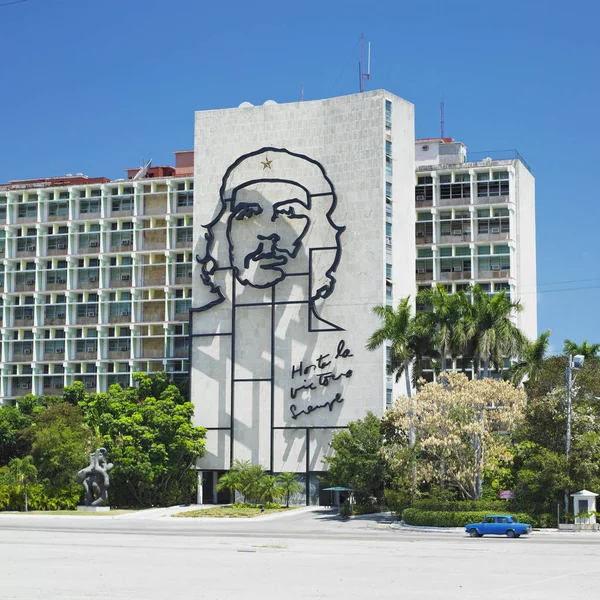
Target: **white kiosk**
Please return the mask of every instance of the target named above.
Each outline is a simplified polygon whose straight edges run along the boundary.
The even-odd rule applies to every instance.
[[[596,525],[596,517],[594,514],[587,516],[578,517],[579,514],[583,513],[587,513],[590,511],[596,511],[596,500],[597,494],[584,489],[570,495],[573,499],[573,513],[575,517],[575,521],[576,525]]]

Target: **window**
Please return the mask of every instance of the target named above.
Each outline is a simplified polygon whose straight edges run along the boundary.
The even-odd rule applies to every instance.
[[[442,183],[451,183],[452,178],[450,174],[444,174],[439,176],[439,182]]]
[[[392,161],[391,156],[386,155],[386,175],[392,175]]]
[[[419,248],[417,251],[417,257],[420,258],[428,258],[433,257],[433,250],[430,248]]]
[[[392,235],[392,224],[390,223],[386,223],[386,236],[391,237]]]
[[[177,229],[177,236],[176,238],[178,243],[189,242],[193,241],[193,227],[181,227]]]
[[[440,199],[444,200],[451,199],[455,199],[470,198],[470,183],[457,183],[453,184],[447,183],[449,184],[440,184]]]
[[[426,221],[431,221],[433,220],[432,213],[430,212],[418,212],[417,215],[417,221],[421,222]]]
[[[177,207],[189,207],[193,206],[193,190],[187,190],[189,191],[177,192]]]
[[[131,342],[129,338],[117,338],[109,340],[108,349],[109,352],[129,352],[131,348]]]
[[[489,173],[490,172],[480,172],[478,173],[477,174],[477,181],[489,181],[490,178]]]
[[[100,200],[85,200],[80,203],[80,214],[96,213],[100,213]]]
[[[18,207],[18,218],[37,218],[37,204],[23,204]]]
[[[53,340],[51,341],[46,341],[44,344],[44,353],[53,354],[64,354],[65,350],[65,344],[64,340]]]
[[[390,129],[391,127],[392,109],[392,105],[391,101],[387,100],[385,102],[385,112],[386,128]]]
[[[508,180],[509,178],[509,172],[507,171],[494,171],[493,174],[493,180]]]
[[[15,314],[14,312],[15,319],[22,320],[33,320],[33,309],[30,307],[23,307],[19,306],[15,308]]]
[[[390,182],[386,182],[386,202],[391,202],[392,198],[392,183]]]
[[[392,143],[390,140],[386,140],[385,144],[386,150],[386,157],[392,157]]]
[[[386,278],[391,279],[392,277],[392,265],[390,264],[386,264]]]
[[[45,311],[45,319],[65,319],[66,315],[66,306],[64,302],[64,296],[62,304],[55,304],[46,306]]]
[[[67,273],[66,269],[54,269],[49,265],[46,277],[46,282],[48,285],[59,284],[66,284],[67,278]]]
[[[462,246],[464,247],[456,247],[455,250],[455,256],[470,256],[471,254],[470,247],[466,246]]]
[[[433,199],[433,180],[431,176],[417,176],[417,184],[415,188],[415,199],[417,203],[422,202],[431,202]]]
[[[508,245],[500,244],[495,244],[494,247],[494,253],[495,255],[500,254],[508,254],[510,253],[510,249]]]
[[[455,176],[455,182],[470,182],[470,174],[466,173],[456,173]]]
[[[393,297],[392,290],[392,284],[387,282],[386,282],[386,298],[388,301],[392,301]]]
[[[122,197],[124,198],[119,198],[111,200],[111,208],[112,212],[129,211],[133,210],[134,205],[134,201],[133,197]]]
[[[56,216],[67,217],[69,211],[68,206],[68,202],[52,202],[49,206],[48,213],[50,217]]]
[[[490,197],[505,196],[509,195],[509,180],[504,180],[502,181],[498,181],[478,182],[477,187],[477,193],[478,197]]]
[[[78,339],[76,343],[76,352],[97,352],[97,340],[82,339]]]
[[[192,265],[188,263],[178,264],[176,266],[176,275],[175,273],[176,278],[190,278],[192,275]]]

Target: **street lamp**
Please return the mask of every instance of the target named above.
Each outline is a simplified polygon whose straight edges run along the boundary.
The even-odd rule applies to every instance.
[[[566,370],[567,390],[567,415],[566,438],[566,447],[567,475],[569,467],[568,463],[570,453],[571,437],[571,423],[572,401],[572,388],[576,378],[573,375],[573,371],[580,370],[583,366],[585,358],[583,355],[568,355],[568,365]],[[564,501],[565,513],[568,513],[569,505],[569,489],[565,489]]]

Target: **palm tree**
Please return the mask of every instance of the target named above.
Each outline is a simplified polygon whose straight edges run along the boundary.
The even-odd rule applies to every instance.
[[[390,363],[388,370],[390,374],[396,374],[396,382],[405,373],[407,397],[412,397],[412,392],[410,374],[410,366],[414,359],[414,354],[411,347],[411,326],[412,318],[411,314],[410,297],[401,299],[396,311],[390,306],[378,305],[373,308],[374,313],[382,320],[382,325],[370,337],[366,345],[367,350],[373,351],[379,348],[386,342],[390,342]]]
[[[273,475],[263,474],[259,481],[258,498],[260,501],[267,502],[271,502],[282,497],[284,493],[283,489],[278,484],[277,478]]]
[[[549,344],[549,337],[552,331],[548,330],[540,335],[536,340],[531,341],[524,338],[518,361],[510,367],[509,374],[514,385],[520,385],[525,379],[529,381],[537,381]]]
[[[418,315],[428,329],[430,338],[437,347],[441,356],[441,371],[445,372],[447,368],[447,355],[455,355],[462,352],[467,345],[468,340],[464,325],[464,316],[468,314],[470,301],[464,292],[449,293],[444,285],[439,284],[432,288],[419,292],[418,301],[429,308]]]
[[[501,365],[504,357],[516,357],[522,348],[525,337],[511,319],[511,313],[523,311],[520,302],[513,302],[507,298],[504,291],[499,292],[490,297],[480,286],[473,286],[472,291],[473,302],[470,306],[469,314],[465,316],[465,328],[472,347],[475,360],[483,367],[482,378],[488,378],[490,364]]]
[[[294,494],[299,493],[303,490],[303,486],[297,479],[295,473],[285,472],[281,473],[277,476],[277,481],[281,489],[286,500],[286,508],[289,508],[289,504],[290,496]]]
[[[588,340],[584,340],[582,344],[578,345],[574,342],[568,339],[564,340],[564,347],[563,351],[565,355],[583,355],[585,359],[596,358],[600,349],[600,344],[588,344]]]
[[[10,480],[20,489],[24,489],[25,511],[28,512],[28,493],[27,484],[34,484],[37,479],[37,470],[33,462],[33,456],[26,456],[23,458],[12,458],[8,464],[8,471]]]

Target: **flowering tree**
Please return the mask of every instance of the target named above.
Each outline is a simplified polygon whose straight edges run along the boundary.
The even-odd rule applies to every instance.
[[[412,398],[404,396],[397,399],[384,418],[384,431],[393,432],[394,442],[386,445],[384,451],[390,463],[404,463],[405,470],[416,470],[415,484],[436,484],[456,487],[465,498],[475,499],[481,496],[481,483],[484,471],[491,474],[512,461],[513,454],[509,436],[522,417],[525,404],[525,393],[508,382],[488,379],[470,381],[463,373],[444,373],[444,385],[436,383],[425,384],[419,394]],[[407,451],[409,440],[414,435],[413,451]]]

